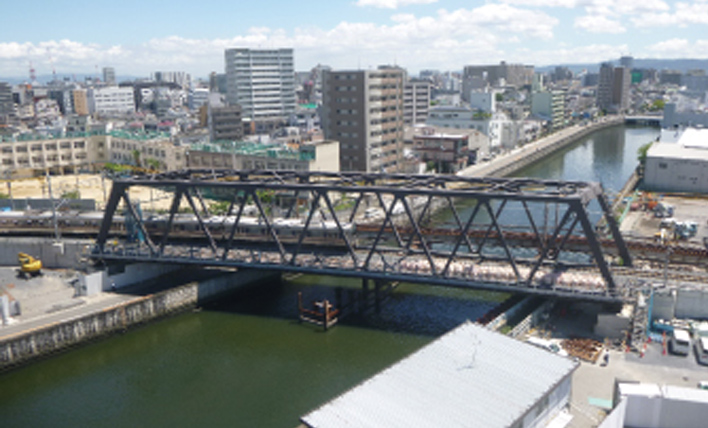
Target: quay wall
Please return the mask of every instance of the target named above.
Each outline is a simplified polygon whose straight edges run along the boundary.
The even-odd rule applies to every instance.
[[[279,274],[247,270],[228,274],[198,282],[194,282],[153,294],[137,297],[129,301],[96,310],[88,314],[54,323],[14,335],[0,341],[0,372],[71,347],[131,328],[165,316],[192,309],[211,299],[216,298],[235,289],[249,285],[255,282],[270,279],[279,280]]]

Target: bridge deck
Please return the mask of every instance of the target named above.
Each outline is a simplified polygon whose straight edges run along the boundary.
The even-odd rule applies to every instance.
[[[367,253],[363,251],[357,252],[359,262],[355,263],[350,254],[331,255],[325,256],[319,253],[300,253],[294,260],[284,259],[278,251],[248,250],[231,250],[226,258],[216,257],[212,249],[204,246],[166,246],[161,256],[154,255],[146,245],[108,245],[101,252],[97,247],[92,257],[108,261],[152,262],[159,263],[274,270],[286,273],[301,273],[362,278],[389,281],[399,281],[460,288],[481,289],[493,291],[541,295],[553,297],[606,302],[622,302],[630,297],[630,289],[621,285],[613,291],[608,288],[600,275],[590,269],[569,269],[561,273],[548,268],[539,269],[531,282],[524,279],[532,268],[518,265],[518,276],[510,266],[495,261],[458,260],[451,263],[445,271],[447,258],[435,257],[433,270],[425,257],[415,256],[401,259],[396,255],[380,253],[367,265],[363,264]]]

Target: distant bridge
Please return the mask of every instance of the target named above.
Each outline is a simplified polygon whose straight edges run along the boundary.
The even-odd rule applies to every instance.
[[[657,126],[657,127],[661,126],[661,122],[663,121],[663,115],[635,115],[633,116],[625,116],[625,123],[628,124],[640,125]]]
[[[497,178],[473,178],[452,176],[278,171],[226,171],[192,170],[114,180],[92,258],[105,261],[172,263],[189,265],[252,268],[353,277],[383,281],[401,281],[612,302],[624,301],[631,290],[616,282],[588,214],[588,204],[597,201],[607,225],[608,237],[615,242],[616,251],[624,266],[631,266],[632,260],[599,183]],[[173,197],[169,212],[160,216],[143,216],[130,199],[128,190],[137,185],[172,191]],[[134,232],[126,238],[113,239],[113,229],[120,214]],[[209,211],[208,198],[221,198],[228,206],[220,216]]]

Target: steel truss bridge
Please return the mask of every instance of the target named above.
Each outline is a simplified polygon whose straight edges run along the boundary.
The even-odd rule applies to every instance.
[[[189,265],[265,269],[277,271],[355,277],[378,281],[401,281],[611,302],[629,299],[629,286],[616,281],[590,216],[589,205],[597,206],[606,223],[604,239],[613,239],[624,268],[633,263],[599,183],[539,180],[524,178],[476,178],[440,175],[414,175],[280,171],[233,171],[191,170],[115,179],[91,258],[108,262],[151,262]],[[130,198],[130,189],[137,186],[155,188],[172,193],[170,212],[159,215],[142,214]],[[118,234],[114,228],[120,216],[133,224],[133,235]]]

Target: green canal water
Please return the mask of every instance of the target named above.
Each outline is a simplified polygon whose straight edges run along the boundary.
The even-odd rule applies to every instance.
[[[328,332],[295,322],[297,293],[302,291],[306,301],[334,295],[335,288],[356,289],[359,281],[328,277],[303,276],[294,280],[262,285],[195,312],[163,320],[108,339],[84,346],[0,376],[0,427],[295,427],[299,417],[410,354],[467,319],[476,320],[508,295],[408,284],[401,285],[379,314],[370,313],[363,317],[352,317]],[[657,137],[658,129],[617,127],[598,132],[518,174],[543,178],[578,180],[600,180],[609,191],[619,190],[636,165],[636,149]]]

